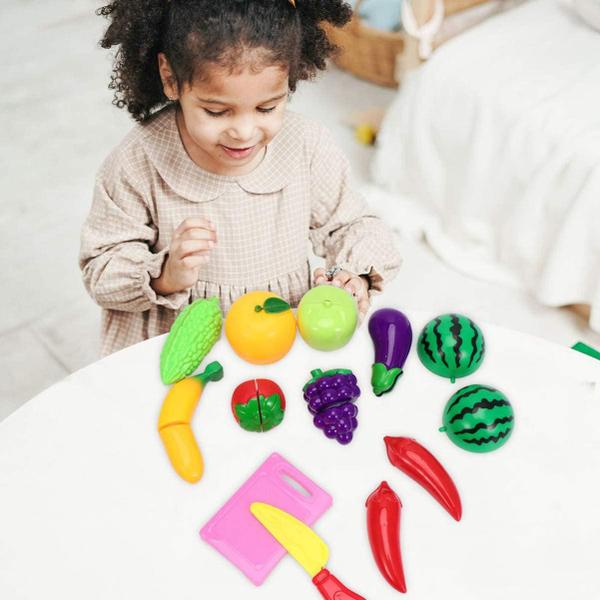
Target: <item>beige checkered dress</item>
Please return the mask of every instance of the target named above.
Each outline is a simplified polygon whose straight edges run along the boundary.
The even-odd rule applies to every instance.
[[[326,258],[326,266],[340,265],[358,274],[369,274],[373,291],[382,291],[383,283],[395,274],[401,262],[390,231],[368,208],[350,186],[348,163],[326,129],[288,110],[282,129],[269,145],[261,163],[251,173],[237,177],[217,175],[203,170],[188,157],[179,135],[173,108],[166,108],[145,124],[136,126],[106,160],[97,177],[91,211],[82,229],[80,261],[85,286],[92,297],[102,308],[102,355],[106,354],[168,331],[179,311],[198,298],[217,296],[225,312],[238,297],[251,290],[271,290],[295,306],[312,284],[308,260],[310,241],[316,255]],[[201,267],[198,281],[191,289],[159,297],[150,286],[151,279],[159,276],[175,229],[185,218],[202,216],[215,223],[218,242],[207,265]]]

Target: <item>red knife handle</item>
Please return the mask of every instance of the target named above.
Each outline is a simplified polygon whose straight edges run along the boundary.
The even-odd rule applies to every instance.
[[[318,589],[325,600],[366,600],[365,598],[353,592],[347,588],[335,577],[326,569],[322,569],[312,580],[314,584]]]

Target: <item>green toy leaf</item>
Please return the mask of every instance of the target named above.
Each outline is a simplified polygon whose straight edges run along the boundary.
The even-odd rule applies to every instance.
[[[262,430],[257,398],[253,398],[245,404],[239,404],[235,405],[235,411],[241,427],[248,431],[258,432]]]
[[[403,373],[402,369],[398,368],[393,368],[388,370],[384,363],[375,363],[372,367],[372,372],[371,385],[376,396],[380,396],[384,393],[390,391],[394,386],[397,380]]]
[[[279,394],[274,394],[265,398],[261,394],[259,397],[262,419],[262,427],[263,431],[267,431],[277,426],[282,422],[284,415],[281,405],[281,399]]]
[[[263,310],[267,313],[272,314],[283,312],[290,310],[290,305],[282,299],[274,297],[271,297],[266,300],[263,305],[255,305],[255,311],[259,312]]]

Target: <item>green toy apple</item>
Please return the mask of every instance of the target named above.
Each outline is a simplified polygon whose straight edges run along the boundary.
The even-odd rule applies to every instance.
[[[356,301],[351,294],[340,288],[329,285],[321,285],[312,289],[305,294],[299,304],[297,314],[298,328],[301,335],[308,345],[317,350],[330,351],[341,348],[352,338],[358,322],[358,310]]]

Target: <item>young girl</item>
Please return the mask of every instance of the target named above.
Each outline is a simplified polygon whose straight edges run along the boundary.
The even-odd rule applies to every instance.
[[[198,298],[217,296],[225,312],[239,296],[254,289],[271,290],[295,307],[312,284],[332,283],[354,294],[362,317],[368,309],[370,293],[381,291],[401,263],[389,231],[350,186],[348,163],[325,128],[285,109],[288,97],[300,81],[313,77],[334,49],[320,27],[324,21],[340,27],[350,19],[351,9],[341,0],[116,0],[97,11],[111,20],[101,43],[104,48],[118,47],[110,87],[115,90],[115,106],[125,107],[139,123],[109,156],[98,173],[91,210],[82,230],[80,263],[86,288],[102,309],[102,354],[106,354],[169,330],[179,311]],[[317,268],[311,278],[308,259],[309,241],[316,255],[326,258],[327,271]]]

